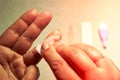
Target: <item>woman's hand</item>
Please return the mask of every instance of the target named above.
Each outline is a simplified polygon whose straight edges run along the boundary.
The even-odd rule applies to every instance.
[[[88,45],[83,44],[65,45],[60,43],[59,44],[60,38],[59,41],[55,41],[55,39],[51,40],[47,40],[47,39],[56,34],[52,33],[48,36],[42,46],[42,54],[45,59],[49,65],[55,75],[57,79],[58,80],[120,80],[120,71],[118,69],[111,60],[101,54],[101,52],[97,50],[97,49],[93,47]],[[53,42],[55,43],[50,43]]]

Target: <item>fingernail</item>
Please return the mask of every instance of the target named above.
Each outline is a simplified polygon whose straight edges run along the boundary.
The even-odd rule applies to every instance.
[[[47,42],[43,42],[42,47],[43,50],[47,50],[49,47],[49,43]]]

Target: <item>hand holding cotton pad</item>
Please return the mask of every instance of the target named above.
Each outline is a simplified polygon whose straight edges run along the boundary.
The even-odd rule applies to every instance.
[[[49,42],[51,44],[59,43],[59,42],[61,39],[61,32],[57,30],[56,30],[52,32],[51,32],[44,41],[40,44],[39,43],[36,47],[36,51],[41,55],[42,58],[41,49],[42,43],[46,42]]]

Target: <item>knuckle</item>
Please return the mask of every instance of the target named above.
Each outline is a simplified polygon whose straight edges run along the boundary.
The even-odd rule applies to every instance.
[[[100,62],[98,61],[104,60],[105,57],[101,54],[102,53],[95,48],[96,47],[90,46],[86,49],[88,50],[88,54],[89,54],[95,63]],[[92,55],[93,56],[91,56],[91,55]]]
[[[54,72],[58,72],[62,67],[63,63],[61,60],[55,60],[54,61],[53,60],[51,64],[51,68]]]
[[[82,50],[76,48],[72,48],[70,51],[69,55],[72,57],[72,56],[76,56],[83,52]]]
[[[89,53],[91,53],[96,54],[94,53],[99,54],[99,56],[101,56],[101,52],[99,50],[92,46],[88,46],[87,49]]]
[[[91,52],[95,51],[96,49],[92,46],[88,46],[88,51]]]

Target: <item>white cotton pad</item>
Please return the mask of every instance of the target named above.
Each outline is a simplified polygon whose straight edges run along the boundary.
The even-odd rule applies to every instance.
[[[92,45],[93,44],[92,41],[93,43],[92,38],[92,26],[90,22],[82,22],[81,25],[81,42],[87,44]]]
[[[55,36],[51,36],[45,39],[43,42],[49,42],[50,44],[54,44],[60,41],[61,37],[59,36],[53,35]],[[36,46],[36,50],[41,56],[42,58],[41,49],[42,44],[43,43],[39,44]]]
[[[43,43],[39,44],[36,46],[36,50],[41,56],[42,58],[41,49],[42,44]]]

